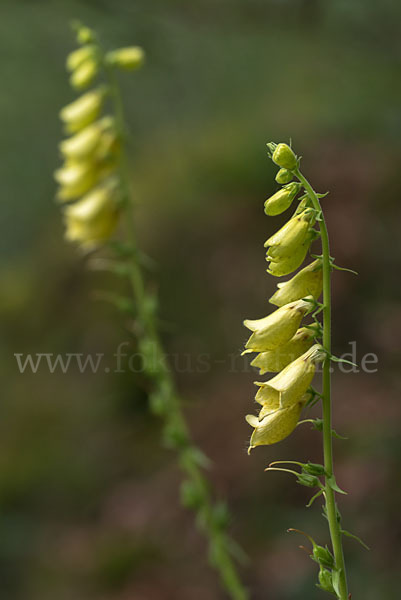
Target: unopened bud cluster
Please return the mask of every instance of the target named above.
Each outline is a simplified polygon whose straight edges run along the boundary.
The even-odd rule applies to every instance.
[[[315,322],[301,327],[302,320],[315,308],[322,289],[322,260],[318,258],[297,272],[290,280],[278,283],[277,290],[269,301],[278,308],[267,316],[257,320],[245,320],[244,325],[253,333],[245,345],[245,353],[252,352],[258,353],[251,364],[259,369],[261,375],[270,372],[278,374],[267,381],[256,382],[258,389],[255,400],[261,407],[258,416],[249,415],[245,418],[254,429],[250,442],[250,449],[260,445],[266,445],[278,442],[290,434],[298,423],[302,409],[310,397],[309,389],[315,373],[316,363],[325,359],[325,352],[317,340],[320,334],[319,324]],[[300,196],[297,208],[286,224],[268,239],[265,243],[269,274],[278,277],[289,275],[300,267],[308,254],[312,242],[320,233],[314,228],[317,215],[304,191]],[[284,186],[265,201],[265,213],[270,216],[277,215],[287,210],[303,190],[300,183],[292,182],[299,160],[287,144],[268,144],[268,150],[273,162],[280,167],[275,180]]]
[[[142,49],[135,47],[118,49],[103,55],[93,32],[85,26],[77,29],[77,39],[79,47],[68,55],[66,63],[67,69],[70,73],[70,83],[73,88],[83,92],[79,97],[60,111],[60,117],[68,137],[61,142],[59,147],[64,163],[55,173],[55,178],[59,186],[56,198],[63,203],[63,211],[67,239],[77,243],[86,249],[91,249],[108,240],[115,231],[124,202],[120,175],[121,161],[121,141],[122,133],[115,117],[106,113],[106,103],[110,93],[109,85],[99,82],[100,78],[111,68],[136,69],[142,64],[144,56]]]

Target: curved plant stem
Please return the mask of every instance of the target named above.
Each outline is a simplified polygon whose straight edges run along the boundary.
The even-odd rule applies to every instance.
[[[308,181],[302,174],[299,169],[295,169],[295,174],[304,187],[310,198],[316,211],[320,216],[319,224],[321,236],[323,261],[323,346],[327,353],[323,368],[323,391],[322,395],[323,415],[323,433],[324,465],[326,473],[325,484],[325,494],[327,515],[336,567],[338,571],[339,581],[338,590],[340,600],[347,600],[348,594],[340,521],[335,499],[335,495],[330,483],[330,479],[333,475],[333,461],[331,415],[331,378],[330,367],[331,345],[331,266],[328,231],[321,208],[318,196]]]
[[[206,459],[191,439],[189,431],[181,406],[181,400],[176,389],[174,380],[166,360],[164,350],[159,336],[154,294],[147,289],[141,264],[137,259],[138,251],[136,245],[132,216],[127,213],[128,229],[126,235],[131,253],[129,272],[129,278],[137,316],[137,334],[139,345],[151,352],[152,371],[147,370],[145,358],[144,369],[152,383],[152,395],[157,402],[150,406],[154,413],[163,418],[163,428],[166,440],[178,453],[180,466],[185,475],[186,491],[191,493],[185,504],[195,510],[198,524],[208,538],[210,563],[214,566],[229,597],[233,600],[246,600],[248,595],[240,580],[232,554],[236,552],[240,555],[240,550],[226,532],[227,518],[224,505],[214,503],[209,484],[203,472],[203,464]],[[105,67],[120,136],[124,139],[126,128],[123,107],[119,87],[116,80],[113,68],[106,64]],[[125,207],[132,210],[132,195],[128,162],[123,148],[120,172],[123,189]]]

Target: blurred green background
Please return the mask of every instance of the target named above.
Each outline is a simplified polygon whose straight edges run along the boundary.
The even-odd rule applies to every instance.
[[[262,202],[274,189],[274,171],[265,151],[265,142],[293,140],[294,149],[303,156],[303,169],[320,191],[331,190],[324,203],[337,263],[358,270],[359,277],[337,271],[334,275],[334,350],[337,355],[350,350],[349,342],[356,340],[358,362],[367,351],[379,355],[377,373],[346,374],[336,371],[334,380],[335,428],[350,439],[335,443],[337,480],[350,494],[340,498],[345,526],[373,547],[369,553],[349,539],[345,543],[353,599],[396,598],[400,582],[401,545],[400,352],[400,195],[401,5],[391,0],[246,0],[1,1],[0,184],[2,189],[1,340],[3,379],[0,425],[0,576],[2,595],[6,600],[223,600],[215,574],[206,566],[204,540],[193,527],[192,515],[177,505],[179,478],[173,455],[159,444],[159,425],[149,413],[135,374],[80,373],[78,369],[19,373],[14,353],[104,353],[111,361],[119,343],[130,340],[120,316],[110,305],[95,300],[97,290],[114,287],[112,279],[88,271],[77,250],[65,242],[52,173],[58,164],[59,109],[73,98],[64,68],[65,56],[75,46],[68,22],[76,17],[97,30],[106,48],[138,44],[147,50],[147,65],[141,72],[121,76],[132,136],[132,175],[137,197],[137,227],[142,247],[159,263],[156,271],[166,344],[175,361],[177,377],[196,440],[215,463],[210,474],[220,495],[228,498],[232,514],[231,530],[251,559],[242,572],[255,600],[311,600],[325,595],[314,587],[316,567],[297,546],[305,541],[285,533],[288,526],[304,529],[326,543],[328,533],[318,505],[305,509],[310,493],[283,475],[262,472],[269,461],[281,458],[321,461],[321,436],[304,425],[282,444],[245,453],[250,430],[243,417],[253,410],[253,375],[240,360],[233,370],[230,356],[238,357],[247,335],[241,320],[265,316],[276,281],[265,275],[263,242],[286,218],[266,219]],[[207,355],[207,372],[195,367],[200,355]]]

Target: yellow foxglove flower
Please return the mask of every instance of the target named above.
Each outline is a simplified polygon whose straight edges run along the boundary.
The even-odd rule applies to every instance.
[[[66,207],[64,211],[64,217],[66,228],[66,238],[70,241],[77,242],[87,249],[107,240],[113,233],[117,225],[119,213],[115,187],[105,184],[94,189],[77,202]]]
[[[311,296],[316,299],[321,295],[323,279],[322,263],[321,259],[317,259],[309,265],[302,269],[293,277],[288,281],[277,284],[278,289],[276,293],[270,298],[269,302],[279,307],[307,296]]]
[[[293,337],[297,330],[302,319],[311,307],[311,303],[306,300],[300,300],[281,307],[266,317],[258,320],[245,320],[244,325],[253,332],[245,346],[247,350],[258,352],[264,352],[269,350],[273,350],[286,343]]]
[[[282,184],[280,185],[286,184],[292,181],[293,177],[293,173],[287,169],[281,168],[276,175],[275,179],[277,183]]]
[[[257,446],[274,444],[286,438],[295,428],[298,422],[303,406],[303,402],[299,402],[288,407],[276,410],[265,416],[260,421],[255,415],[247,415],[246,420],[254,429],[250,441],[248,453]]]
[[[279,259],[290,257],[305,241],[313,223],[313,214],[306,210],[300,214],[291,218],[281,229],[274,234],[265,242],[264,246],[268,248],[267,255],[268,259],[277,261]]]
[[[283,143],[279,143],[274,149],[272,155],[272,159],[275,164],[282,168],[290,170],[294,170],[297,166],[297,158],[295,154],[291,148],[287,144]]]
[[[67,131],[70,133],[74,133],[80,130],[96,120],[100,112],[104,99],[106,93],[104,88],[101,87],[86,93],[70,104],[63,108],[60,112],[60,118],[65,123]]]
[[[68,71],[73,71],[76,69],[84,62],[88,59],[93,58],[95,51],[95,47],[92,45],[86,45],[77,49],[70,53],[67,57],[66,63],[66,67]]]
[[[83,159],[94,158],[101,160],[106,156],[105,147],[110,147],[110,134],[115,142],[117,137],[115,132],[113,119],[109,117],[105,117],[86,127],[71,137],[61,142],[59,146],[61,152],[65,158],[78,161]]]
[[[145,56],[144,52],[142,48],[137,46],[128,47],[117,49],[108,53],[106,57],[107,61],[112,65],[118,66],[120,68],[126,70],[134,70],[142,66]]]
[[[255,400],[267,409],[274,409],[278,406],[283,409],[300,401],[310,385],[314,376],[317,362],[324,360],[325,356],[324,350],[320,344],[315,344],[301,356],[292,362],[274,377],[267,382],[255,382],[259,387]]]
[[[309,249],[312,238],[308,236],[305,242],[295,250],[291,256],[282,258],[278,258],[271,261],[267,256],[267,260],[270,260],[267,271],[270,274],[277,277],[285,276],[296,270],[303,262]]]
[[[289,208],[300,189],[301,185],[297,183],[293,182],[285,186],[265,201],[264,208],[266,215],[273,216],[280,214]]]
[[[69,200],[77,198],[87,192],[96,182],[98,178],[96,167],[92,162],[71,162],[66,163],[63,167],[55,171],[54,177],[60,185],[58,196],[59,200]]]
[[[288,342],[274,350],[259,353],[250,364],[259,369],[260,375],[270,372],[280,372],[289,364],[307,351],[314,343],[315,331],[307,327],[301,327]]]
[[[70,79],[70,83],[72,87],[79,90],[88,87],[93,81],[98,72],[98,65],[97,61],[93,58],[89,58],[81,63],[72,73]]]

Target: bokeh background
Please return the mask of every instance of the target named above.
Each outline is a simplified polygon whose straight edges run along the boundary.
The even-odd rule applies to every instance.
[[[1,15],[1,238],[2,395],[0,426],[0,578],[3,597],[9,600],[223,600],[216,577],[206,564],[204,539],[194,528],[191,514],[177,505],[180,476],[173,455],[159,443],[160,425],[150,414],[134,373],[80,373],[78,369],[19,373],[14,353],[104,353],[111,363],[118,344],[130,339],[120,315],[109,304],[96,300],[98,290],[113,288],[111,277],[89,272],[80,254],[65,242],[52,173],[58,164],[59,109],[73,98],[64,69],[65,55],[75,46],[68,22],[75,17],[97,29],[106,48],[140,43],[147,51],[147,65],[141,72],[121,77],[132,136],[131,168],[137,199],[137,227],[141,245],[159,265],[151,277],[157,280],[167,348],[175,357],[176,374],[196,440],[215,463],[209,475],[231,508],[231,531],[250,558],[241,570],[255,600],[311,600],[325,595],[314,587],[317,567],[297,546],[305,541],[284,532],[291,526],[308,531],[321,542],[329,541],[319,505],[305,509],[310,492],[282,474],[265,474],[263,468],[272,460],[282,458],[321,461],[321,436],[304,425],[282,444],[245,453],[250,430],[243,417],[253,410],[253,372],[237,359],[247,335],[241,320],[264,316],[276,282],[265,275],[263,242],[286,218],[266,219],[262,201],[275,189],[273,168],[265,152],[265,142],[293,140],[294,149],[303,156],[303,167],[320,191],[331,190],[324,203],[337,263],[358,270],[359,277],[339,271],[334,274],[334,350],[337,355],[350,350],[349,342],[355,340],[358,362],[366,352],[378,354],[377,373],[334,374],[335,428],[350,439],[335,443],[337,480],[350,494],[340,498],[345,527],[363,538],[372,549],[368,553],[352,540],[345,541],[352,598],[398,597],[401,558],[400,341],[401,336],[400,279],[400,197],[401,5],[391,0],[246,0],[2,1]],[[207,355],[208,369],[196,368],[199,355]]]

